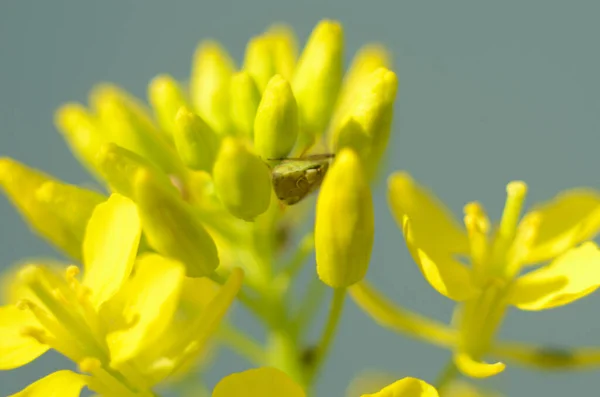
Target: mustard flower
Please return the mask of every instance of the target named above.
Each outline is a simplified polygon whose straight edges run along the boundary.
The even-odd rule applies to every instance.
[[[103,396],[153,396],[151,389],[202,353],[207,341],[228,309],[241,285],[242,273],[236,270],[222,289],[192,318],[179,318],[184,295],[202,295],[197,279],[186,279],[184,265],[151,252],[136,257],[141,234],[141,221],[135,203],[115,193],[107,201],[96,206],[87,225],[83,242],[82,256],[83,272],[75,264],[62,269],[60,265],[27,264],[18,271],[18,277],[10,283],[9,299],[14,303],[0,307],[0,369],[5,370],[20,367],[34,360],[49,349],[54,349],[76,363],[82,373],[64,370],[53,373],[27,387],[15,396],[45,396],[60,392],[62,396],[78,396],[84,386]]]
[[[427,190],[418,184],[404,171],[390,176],[388,193],[391,210],[402,229],[409,251],[428,282],[441,294],[457,302],[453,323],[456,331],[397,308],[366,282],[353,287],[351,293],[360,306],[377,320],[399,330],[404,330],[454,350],[454,362],[463,373],[475,377],[484,377],[497,374],[505,368],[503,363],[488,364],[481,361],[487,354],[502,355],[502,345],[495,342],[495,334],[509,305],[525,310],[543,310],[565,305],[592,293],[600,286],[600,273],[595,270],[600,262],[600,251],[594,243],[587,240],[593,237],[600,227],[600,193],[590,189],[574,189],[562,193],[549,202],[537,205],[520,219],[526,192],[526,184],[519,181],[508,183],[507,197],[501,221],[497,227],[492,228],[483,207],[475,202],[465,205],[464,228],[452,218],[445,206]],[[598,362],[597,352],[591,351],[587,358],[571,357],[573,365]],[[537,351],[538,362],[551,358],[552,352]],[[569,356],[561,364],[569,365]],[[509,356],[520,356],[514,350]],[[531,265],[540,266],[530,270]]]
[[[266,367],[263,367],[229,375],[222,379],[216,386],[211,397],[277,397],[281,396],[296,397],[305,397],[306,395],[303,389],[283,372],[273,368]],[[438,397],[438,393],[434,387],[421,380],[414,378],[404,378],[386,386],[376,393],[368,394],[363,394],[362,397]]]
[[[140,234],[134,269],[150,259],[183,270],[173,282],[172,296],[185,296],[185,285],[209,278],[223,286],[223,296],[210,302],[223,305],[205,313],[224,313],[233,291],[241,290],[237,298],[267,326],[268,338],[264,348],[229,324],[222,325],[216,336],[259,366],[264,362],[285,371],[304,387],[313,383],[335,334],[335,325],[341,314],[345,288],[365,276],[373,238],[373,214],[368,185],[375,177],[389,140],[398,82],[386,50],[378,45],[366,45],[356,54],[347,73],[344,69],[344,36],[342,26],[334,20],[320,21],[301,50],[291,29],[276,25],[250,40],[239,68],[225,49],[211,39],[200,42],[194,55],[188,84],[183,84],[167,74],[159,74],[148,86],[149,107],[116,85],[106,83],[93,87],[87,104],[67,103],[56,112],[55,123],[77,160],[119,201],[136,204]],[[4,172],[0,162],[0,185],[37,232],[86,266],[83,279],[88,281],[84,229],[95,206],[107,200],[107,195],[68,185],[7,159],[5,163],[27,170]],[[319,258],[318,275],[336,290],[329,319],[317,348],[316,360],[302,361],[302,352],[308,349],[305,333],[322,294],[312,292],[322,286],[315,274],[314,287],[293,305],[289,286],[316,245]],[[176,347],[182,355],[191,354],[185,343],[192,336],[175,332],[169,338],[183,341],[167,352],[142,354],[138,364],[142,369],[153,363],[163,376],[181,361],[174,356]],[[290,253],[286,252],[296,230],[309,216],[310,195],[323,184],[325,193],[319,203],[317,242],[310,231]],[[360,227],[361,233],[336,234],[331,211],[338,203],[356,216],[346,222],[347,228]],[[132,390],[146,390],[164,377],[156,375],[146,382],[146,373],[122,375]],[[106,354],[95,361],[74,360],[92,377],[91,369],[111,367],[112,350],[101,344]],[[107,292],[106,313],[119,314],[122,290],[134,289],[126,281],[114,294]],[[161,324],[167,329],[195,329],[179,322],[179,315],[166,316]],[[122,342],[132,350],[124,361],[139,359],[136,345]],[[69,279],[52,275],[52,279],[71,285],[76,277],[70,273]],[[240,289],[238,267],[244,270],[244,288]],[[74,376],[61,374],[47,381],[57,382]],[[101,339],[114,334],[101,327]],[[121,275],[127,280],[137,278],[136,272]],[[43,267],[34,274],[56,274]],[[330,165],[333,176],[324,183]],[[343,196],[336,195],[336,185],[342,188]],[[99,284],[105,274],[97,269]],[[66,205],[73,211],[60,211]],[[84,291],[92,288],[83,282]]]

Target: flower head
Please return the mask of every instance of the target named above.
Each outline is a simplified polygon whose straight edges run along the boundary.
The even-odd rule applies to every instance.
[[[458,333],[456,340],[451,332],[427,328],[432,335],[439,331],[441,344],[450,343],[455,350],[455,363],[464,373],[476,377],[491,376],[504,369],[503,363],[487,364],[479,361],[492,350],[495,334],[501,323],[507,307],[513,305],[523,310],[543,310],[567,304],[592,293],[600,286],[600,274],[596,269],[600,259],[600,249],[592,242],[585,242],[596,234],[600,226],[600,194],[591,190],[577,189],[564,192],[551,201],[537,206],[520,219],[527,186],[522,182],[511,182],[507,187],[507,199],[502,218],[497,227],[493,228],[482,206],[475,202],[465,205],[464,228],[450,216],[448,211],[438,199],[418,184],[407,173],[399,172],[389,178],[389,196],[390,206],[397,221],[402,228],[409,251],[429,283],[441,294],[458,302],[454,320]],[[365,305],[374,316],[380,319],[392,310],[388,304],[365,284],[357,287],[353,296]],[[522,275],[522,270],[531,265],[541,266]]]
[[[179,320],[174,315],[182,310],[184,290],[192,287],[186,282],[184,266],[176,261],[151,253],[136,257],[141,234],[141,223],[135,203],[124,197],[116,194],[96,207],[87,226],[83,243],[83,277],[79,278],[80,268],[72,265],[63,270],[38,264],[28,264],[19,271],[19,279],[13,281],[15,295],[10,298],[15,303],[0,307],[0,333],[4,336],[0,342],[0,369],[11,369],[27,364],[51,348],[59,352],[77,364],[85,375],[67,371],[56,372],[30,386],[23,393],[40,393],[53,390],[67,384],[66,395],[76,396],[84,385],[100,394],[129,396],[149,394],[152,387],[202,352],[208,338],[226,312],[241,285],[242,273],[234,272],[229,282],[203,309],[199,317]]]

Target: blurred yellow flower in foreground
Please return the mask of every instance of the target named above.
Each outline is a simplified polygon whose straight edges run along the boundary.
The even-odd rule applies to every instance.
[[[83,277],[79,279],[80,268],[71,265],[62,272],[57,265],[29,264],[23,267],[10,285],[9,300],[14,303],[0,307],[0,369],[7,370],[27,364],[49,349],[54,349],[78,364],[81,374],[65,370],[53,373],[26,388],[15,396],[47,396],[61,389],[61,396],[78,396],[82,387],[86,386],[97,393],[108,396],[151,396],[153,387],[203,353],[208,338],[212,335],[241,286],[243,276],[241,271],[234,271],[225,285],[216,295],[211,291],[199,291],[197,282],[186,279],[183,264],[153,253],[144,254],[136,258],[141,232],[141,223],[136,206],[131,200],[114,193],[108,200],[95,208],[86,229],[83,241]],[[181,310],[186,294],[202,295],[209,292],[214,297],[203,307],[197,307],[193,317],[183,318]]]
[[[399,330],[406,330],[414,335],[454,349],[454,362],[462,372],[473,377],[493,376],[504,369],[504,363],[487,364],[480,361],[491,352],[502,355],[502,349],[493,340],[509,304],[524,310],[542,310],[568,304],[593,292],[600,286],[600,251],[594,242],[583,242],[595,236],[600,227],[600,194],[594,190],[577,189],[564,192],[549,202],[536,206],[519,221],[526,193],[526,185],[522,182],[508,183],[506,205],[499,225],[493,230],[482,206],[475,202],[465,205],[464,229],[455,221],[441,202],[404,172],[398,172],[389,178],[389,200],[391,209],[404,234],[409,251],[429,283],[440,293],[458,303],[453,321],[457,332],[434,322],[405,312],[388,301],[366,282],[351,288],[351,294],[361,307],[377,320]],[[598,351],[589,351],[588,357],[565,357],[562,364],[575,366],[585,364],[586,360],[598,363]],[[512,344],[510,357],[527,356],[527,350],[521,351]],[[550,360],[552,353],[539,351],[538,358]],[[539,268],[520,274],[529,266],[539,264]],[[469,267],[462,261],[466,257]]]
[[[216,386],[211,397],[278,397],[282,396],[291,397],[305,397],[306,395],[302,388],[283,372],[273,368],[265,367],[249,370],[239,373],[232,374],[222,379]],[[378,392],[370,394],[363,394],[362,397],[438,397],[438,394],[434,387],[421,380],[414,378],[404,378],[386,386]]]

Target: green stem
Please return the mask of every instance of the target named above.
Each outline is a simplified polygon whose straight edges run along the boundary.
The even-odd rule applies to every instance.
[[[286,328],[282,327],[277,329],[272,329],[269,334],[268,341],[269,346],[268,359],[269,365],[278,368],[287,374],[298,383],[304,385],[304,376],[303,369],[301,365],[299,352],[296,340]]]
[[[327,289],[324,283],[315,276],[311,281],[308,287],[308,291],[305,295],[303,299],[293,322],[295,335],[300,335],[304,330],[310,326],[311,320],[315,318],[315,313],[319,308]]]
[[[441,395],[444,390],[456,379],[459,374],[459,371],[452,357],[444,367],[436,380],[435,385],[438,391]]]
[[[319,344],[317,345],[316,354],[312,365],[308,371],[307,376],[309,385],[313,383],[318,372],[328,353],[335,335],[343,309],[346,295],[346,288],[338,288],[334,290],[328,318]]]
[[[289,280],[293,278],[302,268],[308,258],[314,249],[314,233],[310,233],[305,236],[301,240],[297,250],[294,253],[292,257],[281,272],[279,277],[283,277]]]
[[[221,342],[246,359],[253,364],[259,366],[264,364],[265,360],[265,351],[258,343],[238,330],[234,327],[228,324],[222,324],[218,331],[217,336]]]
[[[271,324],[271,317],[265,312],[263,303],[258,299],[249,295],[243,287],[237,294],[237,299],[247,308],[259,318],[267,324]],[[226,281],[224,277],[215,272],[209,277],[220,285],[224,285]]]

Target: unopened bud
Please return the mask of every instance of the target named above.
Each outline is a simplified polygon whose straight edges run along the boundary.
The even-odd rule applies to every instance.
[[[368,268],[374,237],[374,217],[371,193],[358,155],[350,149],[344,149],[338,155],[323,183],[318,199],[316,209],[315,244],[317,271],[320,279],[326,284],[334,288],[348,287],[364,278]]]

